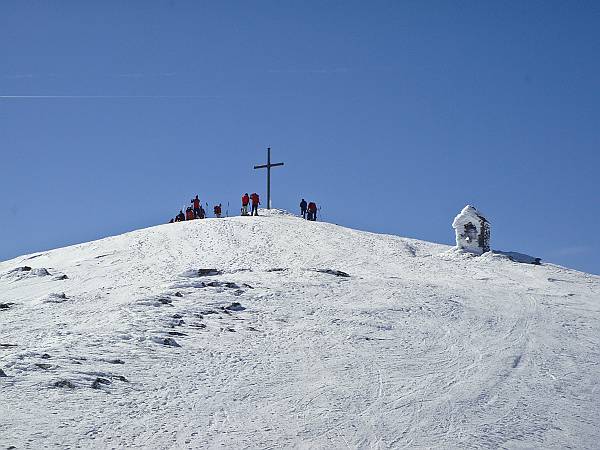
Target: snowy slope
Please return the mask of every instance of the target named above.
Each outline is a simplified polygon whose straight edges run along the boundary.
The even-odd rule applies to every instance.
[[[475,257],[453,252],[446,246],[397,237],[356,231],[331,224],[309,222],[274,211],[270,217],[216,219],[164,225],[0,263],[0,327],[0,368],[8,375],[0,378],[0,446],[23,448],[59,447],[248,448],[309,447],[313,448],[478,447],[597,448],[600,436],[600,278],[552,265],[517,264],[502,256]],[[198,269],[216,269],[221,273],[199,276]]]

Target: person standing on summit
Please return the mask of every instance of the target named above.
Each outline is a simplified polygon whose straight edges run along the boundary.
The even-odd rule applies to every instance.
[[[250,197],[250,198],[252,202],[252,206],[251,215],[255,215],[258,216],[258,206],[260,203],[259,195],[257,193],[253,193]]]
[[[311,221],[316,221],[317,217],[317,206],[315,202],[310,202],[308,205],[308,220]]]
[[[245,193],[242,197],[242,207],[241,212],[242,216],[247,216],[248,214],[248,207],[250,200],[248,193]]]
[[[301,216],[305,219],[306,219],[307,205],[307,204],[306,200],[302,198],[301,203],[300,201]]]
[[[200,218],[200,201],[198,197],[198,195],[194,196],[196,197],[190,202],[193,204],[193,210],[195,218]]]

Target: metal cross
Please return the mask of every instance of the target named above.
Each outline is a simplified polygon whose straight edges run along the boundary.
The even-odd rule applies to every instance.
[[[270,183],[270,175],[272,167],[283,166],[285,163],[271,163],[271,149],[270,146],[267,150],[267,164],[261,165],[255,165],[253,169],[258,169],[267,168],[267,209],[271,209]]]

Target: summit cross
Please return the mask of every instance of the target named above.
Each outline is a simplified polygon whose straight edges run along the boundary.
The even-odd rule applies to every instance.
[[[283,162],[279,163],[271,163],[271,149],[270,146],[267,150],[267,164],[259,165],[255,165],[253,169],[258,169],[267,168],[267,209],[271,209],[270,183],[270,176],[272,167],[283,166],[284,164]]]

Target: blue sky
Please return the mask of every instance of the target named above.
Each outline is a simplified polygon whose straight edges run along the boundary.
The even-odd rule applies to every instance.
[[[286,163],[273,171],[273,205],[295,211],[301,196],[321,204],[323,219],[351,227],[453,244],[452,219],[465,204],[475,204],[492,222],[492,248],[526,253],[573,268],[600,274],[599,201],[598,173],[600,165],[600,2],[550,1],[362,1],[237,1],[28,2],[5,0],[0,5],[0,259],[98,238],[168,221],[195,194],[208,203],[230,202],[230,213],[239,211],[239,196],[248,190],[265,195],[265,174],[251,169],[266,159],[266,146],[272,146],[274,160]]]

